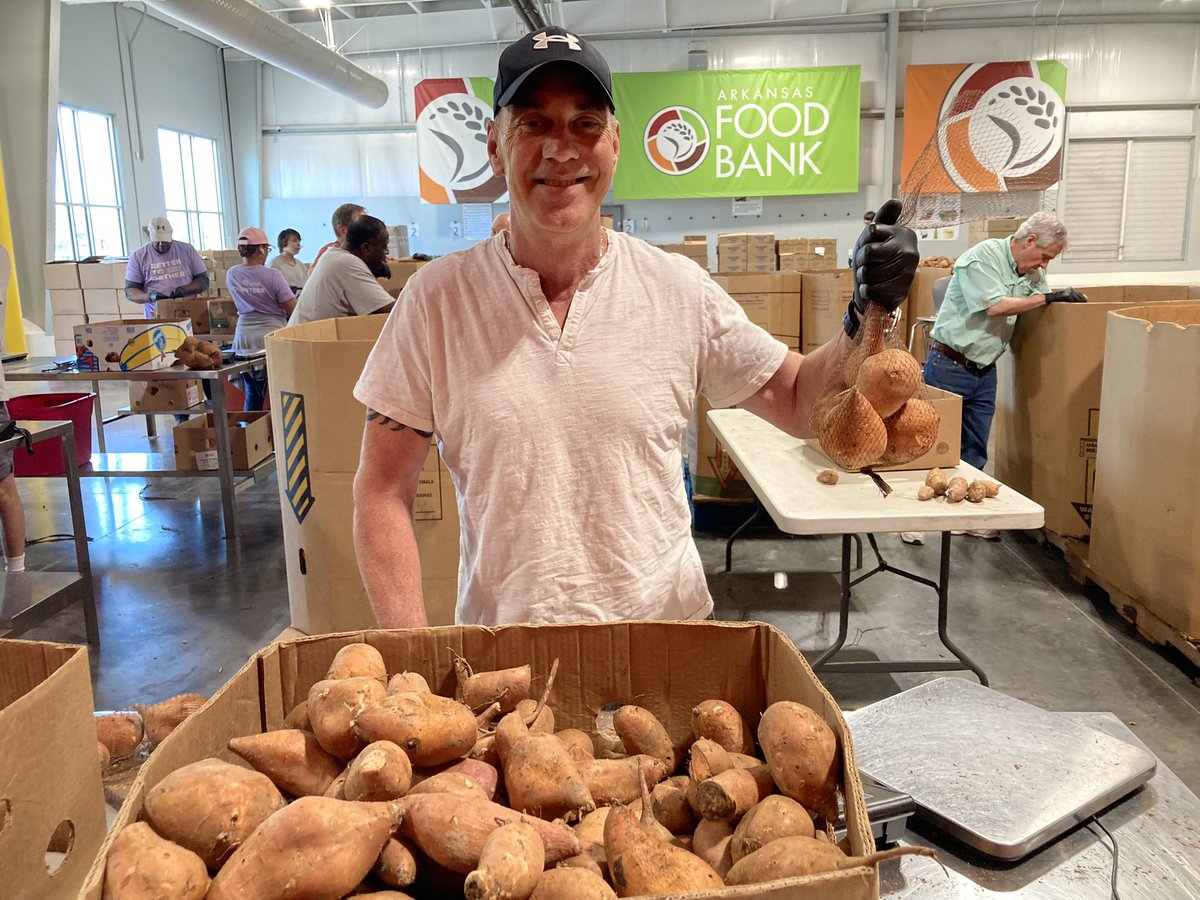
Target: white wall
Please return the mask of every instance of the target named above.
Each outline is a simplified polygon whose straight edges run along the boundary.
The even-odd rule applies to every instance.
[[[423,205],[417,200],[415,142],[411,130],[413,85],[423,78],[493,75],[499,47],[486,45],[355,59],[392,86],[391,99],[381,110],[366,110],[268,66],[263,71],[263,173],[264,211],[267,230],[296,226],[313,249],[328,238],[328,215],[337,204],[352,198],[392,224],[418,222],[422,234],[411,242],[412,249],[439,254],[467,246],[450,235],[450,223],[459,217],[458,208]],[[911,64],[1055,57],[1068,66],[1068,104],[1113,104],[1200,103],[1200,26],[1168,24],[990,28],[901,32],[897,55],[897,104],[903,105],[904,67]],[[846,248],[858,232],[862,210],[882,203],[900,177],[902,118],[898,121],[892,174],[883,173],[885,132],[881,118],[863,119],[859,194],[765,199],[762,219],[732,218],[729,200],[638,201],[625,204],[625,214],[650,228],[636,233],[656,242],[672,242],[685,233],[767,229],[786,236],[833,236]],[[864,111],[883,107],[888,75],[882,31],[850,34],[777,34],[772,36],[705,38],[712,69],[725,69],[858,64],[862,69]],[[688,39],[662,38],[597,42],[615,72],[686,70]],[[1126,109],[1072,114],[1068,133],[1126,137],[1160,130],[1165,116]],[[1193,241],[1186,260],[1138,265],[1143,270],[1200,269],[1200,241]],[[929,242],[924,253],[956,256],[967,244],[964,240]],[[1167,116],[1173,129],[1192,121],[1190,112],[1173,111]],[[1120,270],[1129,266],[1088,264],[1087,270]],[[1055,268],[1068,274],[1073,267],[1064,263]],[[1192,202],[1193,223],[1200,203]],[[319,240],[307,237],[315,227]]]
[[[107,4],[63,5],[61,20],[61,60],[59,76],[59,102],[114,115],[124,190],[126,244],[131,252],[146,241],[144,223],[165,210],[157,137],[159,126],[217,140],[228,242],[236,232],[237,214],[234,199],[228,117],[225,108],[225,86],[219,48],[129,7]]]

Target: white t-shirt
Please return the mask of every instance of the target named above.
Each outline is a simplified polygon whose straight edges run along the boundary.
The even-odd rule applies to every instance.
[[[409,281],[364,368],[353,395],[368,407],[419,430],[433,430],[457,490],[461,527],[457,621],[464,624],[632,619],[705,618],[713,607],[692,533],[681,469],[681,443],[700,388],[715,407],[734,405],[755,393],[779,367],[787,348],[748,320],[741,308],[692,262],[624,234],[609,232],[610,249],[579,287],[561,331],[543,295],[537,273],[514,264],[503,233],[473,248],[448,255],[421,268]]]
[[[324,319],[372,314],[395,301],[381,286],[360,257],[334,246],[326,254],[319,267],[314,265],[288,323],[294,325]]]

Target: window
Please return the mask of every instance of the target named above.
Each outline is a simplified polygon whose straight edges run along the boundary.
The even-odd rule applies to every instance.
[[[79,259],[93,255],[126,255],[123,216],[114,127],[112,116],[61,105],[58,110],[58,134],[55,171],[55,259]]]
[[[1186,259],[1186,229],[1194,139],[1190,137],[1074,140],[1070,142],[1063,188],[1063,213],[1070,230],[1070,243],[1064,261],[1169,261]]]
[[[219,248],[224,246],[225,238],[216,142],[205,137],[159,128],[158,137],[167,217],[171,222],[177,236],[199,249]]]

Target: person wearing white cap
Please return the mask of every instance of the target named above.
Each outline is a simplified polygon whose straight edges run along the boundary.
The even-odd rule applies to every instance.
[[[146,318],[156,318],[155,305],[159,299],[177,298],[201,294],[208,290],[209,280],[206,265],[198,252],[188,243],[174,239],[172,226],[165,217],[158,216],[151,219],[148,225],[150,241],[130,255],[125,278],[125,294],[130,301],[142,303]]]
[[[578,35],[556,26],[533,31],[505,49],[500,57],[486,144],[492,172],[507,182],[511,221],[508,229],[473,247],[432,260],[406,283],[362,371],[353,395],[368,408],[354,486],[354,535],[358,563],[376,619],[382,627],[419,627],[427,624],[413,521],[419,478],[433,435],[456,488],[461,532],[456,621],[493,627],[518,622],[704,619],[714,608],[692,532],[679,452],[700,389],[716,408],[739,405],[796,436],[808,436],[810,411],[849,351],[868,300],[893,310],[906,298],[919,256],[914,232],[896,224],[901,204],[891,200],[857,240],[854,296],[838,336],[803,357],[751,322],[738,304],[690,260],[602,226],[600,210],[616,169],[620,146],[609,67],[598,51]]]
[[[226,278],[226,286],[239,314],[233,342],[233,349],[243,356],[264,350],[266,334],[285,325],[296,305],[296,295],[280,271],[264,265],[271,246],[266,233],[258,227],[245,227],[237,237],[237,249],[244,262],[229,269]],[[267,370],[263,364],[239,375],[245,395],[244,411],[263,410],[267,385]]]

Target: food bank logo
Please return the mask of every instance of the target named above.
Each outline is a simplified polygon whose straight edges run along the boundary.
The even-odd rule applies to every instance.
[[[707,124],[699,114],[690,108],[679,106],[672,106],[659,111],[651,117],[645,132],[644,145],[646,156],[656,169],[668,175],[682,175],[693,171],[704,161],[711,143]]]

